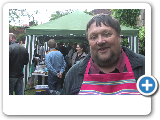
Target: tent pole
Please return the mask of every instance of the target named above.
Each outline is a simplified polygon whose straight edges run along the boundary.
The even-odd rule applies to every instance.
[[[27,65],[24,65],[24,91],[27,83],[28,75],[27,67],[29,63],[29,61]],[[26,36],[25,41],[25,47],[28,51],[28,45],[29,41],[28,36]],[[29,56],[29,50],[28,52],[28,58]]]
[[[26,85],[28,82],[30,71],[30,54],[31,54],[30,50],[30,46],[31,42],[30,44],[31,39],[31,35],[29,35],[28,47],[29,59],[29,63],[27,65],[27,81]]]
[[[39,54],[39,39],[41,38],[38,38],[38,44],[37,49],[38,47],[37,51],[38,49],[37,54]]]
[[[139,52],[139,35],[138,37],[138,54]]]
[[[27,75],[26,65],[24,65],[23,72],[24,76],[23,81],[23,96],[24,94],[26,84],[25,86],[26,83]],[[27,37],[26,35],[25,38],[25,48],[29,47],[27,45],[27,40],[28,42]]]
[[[134,50],[135,54],[137,50],[136,47],[137,49],[136,42],[136,36],[134,36]]]

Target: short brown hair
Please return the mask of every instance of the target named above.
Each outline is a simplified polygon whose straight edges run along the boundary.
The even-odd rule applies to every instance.
[[[101,26],[101,22],[102,23],[106,26],[109,26],[113,28],[117,33],[118,34],[120,34],[121,30],[119,22],[117,19],[111,17],[110,15],[106,14],[97,14],[99,15],[95,15],[87,24],[86,31],[86,36],[88,39],[88,30],[93,23],[96,22],[96,26]]]
[[[55,48],[56,46],[56,41],[54,39],[50,39],[48,42],[48,46],[51,48]]]

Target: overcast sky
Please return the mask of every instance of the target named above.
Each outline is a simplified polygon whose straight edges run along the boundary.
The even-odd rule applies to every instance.
[[[49,22],[49,20],[51,16],[51,14],[55,13],[54,12],[59,10],[60,11],[64,11],[67,9],[55,9],[51,8],[53,9],[38,9],[38,12],[40,13],[36,14],[35,15],[34,12],[36,9],[27,9],[26,11],[30,13],[31,14],[34,14],[34,18],[34,20],[37,20],[38,22],[38,24]],[[21,24],[18,23],[17,25],[16,22],[12,22],[9,24],[13,25],[18,26],[20,25],[20,26],[24,24],[30,25],[29,24],[29,22],[33,20],[33,19],[32,17],[29,21],[29,18],[26,16],[24,16],[20,18],[22,22],[21,23]],[[83,11],[86,9],[79,9],[77,10]],[[93,9],[87,9],[87,11],[91,11]],[[77,9],[72,9],[75,10]]]

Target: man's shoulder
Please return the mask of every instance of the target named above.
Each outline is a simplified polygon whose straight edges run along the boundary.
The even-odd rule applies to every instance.
[[[79,90],[81,87],[84,77],[85,72],[86,70],[87,64],[90,58],[90,54],[88,54],[86,58],[83,59],[83,60],[76,64],[71,67],[67,73],[65,77],[65,82],[62,94],[67,94],[65,95],[74,94],[78,94]]]
[[[136,53],[130,49],[126,47],[122,46],[124,47],[122,47],[127,56],[128,57],[131,64],[132,68],[135,68],[139,66],[144,66],[145,62],[145,56],[140,54]]]
[[[65,76],[64,84],[63,88],[62,95],[70,95],[71,93],[72,92],[76,90],[78,86],[79,87],[82,83],[81,81],[83,81],[82,75],[79,75],[79,64],[75,64],[75,65],[71,67]]]
[[[84,74],[88,63],[91,56],[90,54],[91,53],[87,54],[87,56],[82,60],[73,66],[72,67],[72,71],[75,71],[79,73],[80,74]]]
[[[59,55],[63,56],[63,55],[60,51],[56,50],[58,51],[47,51],[49,52],[45,55]]]
[[[128,48],[125,48],[125,50],[126,54],[129,59],[132,69],[134,73],[135,78],[137,81],[139,77],[145,74],[145,56],[134,52]]]
[[[17,47],[19,48],[26,49],[24,46],[16,42],[14,43],[9,45],[9,48],[16,48],[14,47],[18,48]]]

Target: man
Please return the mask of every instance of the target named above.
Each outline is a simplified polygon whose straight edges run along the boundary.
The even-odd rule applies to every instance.
[[[63,54],[64,58],[65,58],[65,57],[68,53],[67,49],[64,45],[63,47],[63,42],[60,42],[60,44],[59,51]]]
[[[67,50],[67,55],[72,48],[73,44],[71,41],[68,45]]]
[[[90,47],[90,52],[84,59],[84,60],[73,66],[69,71],[66,76],[64,86],[62,93],[64,95],[68,95],[72,94],[77,95],[114,95],[129,94],[140,95],[136,87],[136,81],[140,76],[145,74],[145,57],[139,54],[135,53],[129,49],[121,45],[121,38],[120,33],[121,31],[119,22],[108,15],[102,14],[95,16],[88,22],[86,30],[87,39],[88,39]]]
[[[28,56],[28,52],[26,48],[18,43],[18,41],[16,41],[16,38],[14,34],[9,34],[9,40],[11,43],[9,46],[9,95],[13,95],[13,91],[15,90],[15,95],[23,95],[23,71],[24,65],[27,65],[29,60]]]
[[[48,45],[50,49],[51,50],[47,52],[45,57],[47,70],[48,70],[48,84],[49,90],[53,90],[60,91],[60,81],[62,77],[62,75],[65,70],[65,66],[66,64],[62,53],[54,48],[56,48],[56,43],[54,39],[50,39],[48,42]]]
[[[40,59],[42,60],[45,54],[44,47],[45,46],[41,46],[39,49],[39,55],[41,56]]]

